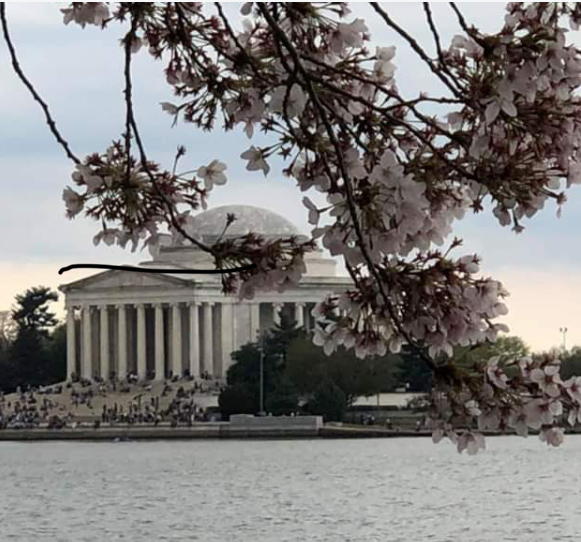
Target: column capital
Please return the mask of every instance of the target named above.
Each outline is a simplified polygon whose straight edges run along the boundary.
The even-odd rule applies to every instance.
[[[127,305],[128,304],[123,303],[119,303],[114,306],[118,309],[125,309]]]
[[[200,305],[200,302],[196,300],[192,301],[189,301],[188,304],[189,307],[195,307]]]
[[[296,302],[295,305],[301,307],[303,307],[307,304],[304,302]]]
[[[282,302],[273,302],[272,304],[275,308],[279,309],[283,307],[284,305],[284,303]]]
[[[206,301],[202,302],[209,306],[211,307],[212,306],[216,304],[216,302],[214,301]]]

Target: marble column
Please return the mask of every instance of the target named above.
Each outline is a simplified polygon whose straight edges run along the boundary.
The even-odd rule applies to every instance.
[[[256,302],[250,302],[250,342],[256,341],[260,333],[260,303]]]
[[[192,302],[189,306],[189,316],[190,314],[189,323],[190,324],[189,331],[189,365],[190,375],[198,379],[200,375],[199,338],[198,306],[196,302]]]
[[[91,314],[91,307],[87,306],[82,308],[82,353],[81,376],[87,379],[92,379],[93,376],[92,371],[92,337]]]
[[[179,304],[173,304],[172,307],[172,372],[174,376],[182,376],[182,336],[181,313]]]
[[[117,377],[120,380],[124,380],[127,376],[127,315],[125,305],[117,305],[118,313],[118,354]]]
[[[225,376],[228,368],[232,362],[231,357],[234,341],[233,333],[234,329],[233,320],[233,307],[231,302],[223,302],[221,306],[221,351],[222,357],[221,362],[221,366],[216,376],[221,378]]]
[[[283,306],[283,304],[279,303],[273,303],[273,325],[280,325],[281,321],[281,314]]]
[[[203,320],[204,324],[203,328],[204,332],[203,343],[203,356],[204,368],[212,377],[214,372],[213,361],[213,325],[212,310],[213,302],[206,302],[202,305],[203,309]]]
[[[99,307],[100,319],[100,375],[102,379],[109,380],[110,374],[109,337],[109,328],[108,309],[106,305],[104,305]]]
[[[145,306],[144,304],[138,304],[137,308],[137,375],[139,380],[145,380],[147,376],[146,340],[146,329]]]
[[[305,320],[306,324],[305,327],[308,332],[309,330],[309,332],[313,330],[313,325],[312,316],[311,312],[314,305],[310,303],[309,303],[307,304],[306,305],[306,311]]]
[[[296,303],[295,306],[295,319],[297,323],[297,328],[298,326],[300,328],[304,326],[304,303]]]
[[[163,380],[165,377],[165,360],[164,337],[164,333],[163,308],[161,304],[156,304],[155,307],[155,380]]]
[[[67,334],[67,381],[72,380],[72,375],[77,373],[76,368],[76,348],[75,325],[75,320],[74,307],[70,306],[67,310],[66,322],[67,328],[66,332]]]

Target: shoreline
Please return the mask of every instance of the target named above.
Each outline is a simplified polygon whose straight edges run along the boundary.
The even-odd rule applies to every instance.
[[[329,424],[317,429],[291,428],[232,428],[228,422],[195,425],[191,427],[160,427],[148,426],[85,428],[75,428],[51,429],[43,428],[21,429],[5,429],[0,431],[0,442],[21,441],[116,441],[151,440],[192,440],[207,439],[216,440],[239,439],[249,440],[280,439],[330,439],[411,438],[431,438],[431,431],[404,430],[400,431],[384,429],[379,427],[348,427]],[[484,431],[484,436],[518,436],[514,433]],[[581,430],[565,432],[569,434],[579,434]]]

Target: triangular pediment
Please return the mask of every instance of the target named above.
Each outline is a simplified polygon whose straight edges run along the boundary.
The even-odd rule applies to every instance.
[[[118,270],[110,270],[87,277],[71,283],[65,284],[60,287],[62,291],[70,291],[77,290],[89,291],[96,290],[144,288],[158,288],[162,289],[169,288],[190,288],[194,285],[194,281],[160,273],[149,273]]]

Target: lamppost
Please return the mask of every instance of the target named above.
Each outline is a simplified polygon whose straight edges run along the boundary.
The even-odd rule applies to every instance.
[[[259,346],[260,354],[260,382],[259,411],[259,415],[264,415],[264,368],[265,332],[260,337],[260,348]]]
[[[562,327],[558,330],[562,333],[563,337],[562,346],[563,352],[566,352],[566,336],[568,329],[567,327]]]

